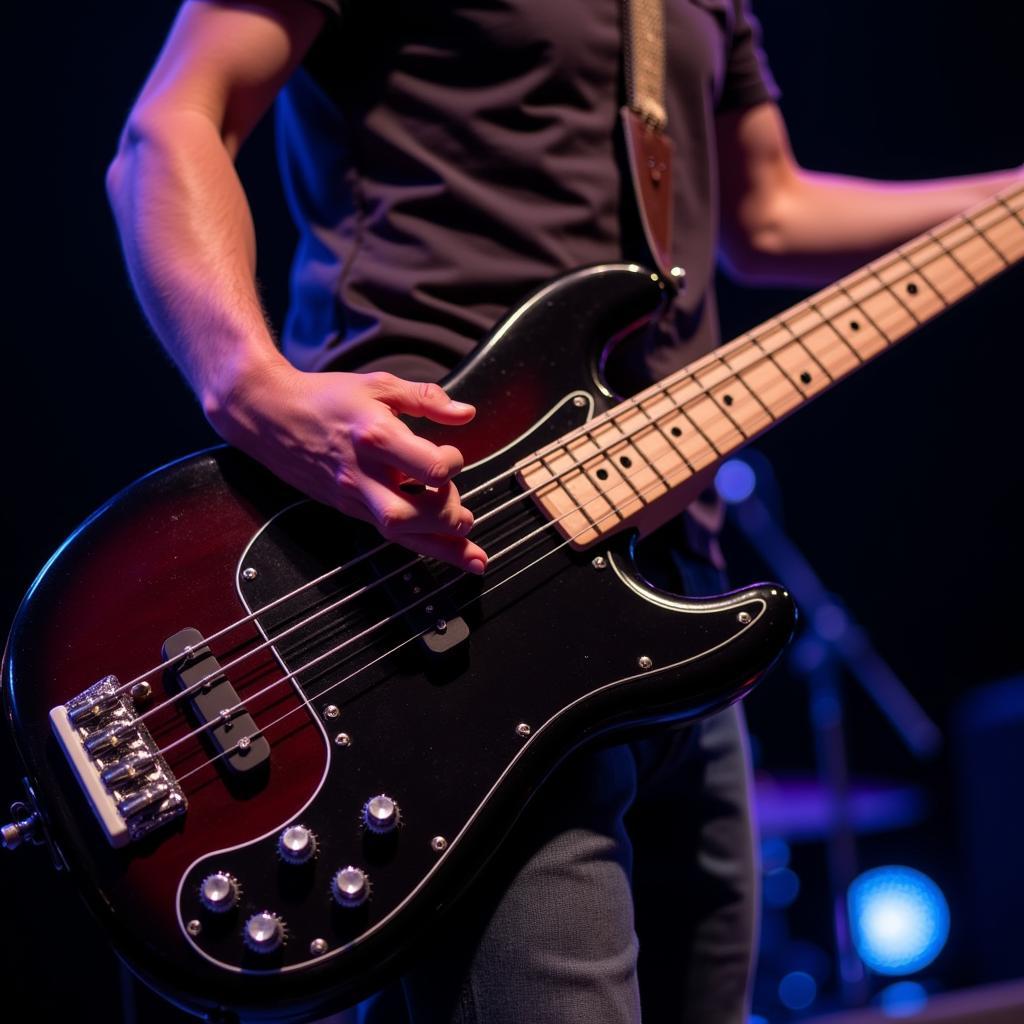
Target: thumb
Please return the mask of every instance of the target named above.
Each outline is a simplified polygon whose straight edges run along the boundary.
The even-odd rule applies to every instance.
[[[436,383],[411,382],[389,375],[390,379],[381,383],[381,392],[378,397],[398,412],[429,419],[442,424],[459,425],[469,422],[475,415],[475,407],[469,404],[455,401]]]

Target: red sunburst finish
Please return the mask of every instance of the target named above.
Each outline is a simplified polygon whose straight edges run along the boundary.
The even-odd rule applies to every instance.
[[[179,779],[198,768],[183,784],[190,808],[181,820],[122,850],[111,850],[73,780],[49,729],[48,710],[74,697],[109,672],[126,682],[160,662],[163,640],[188,625],[210,635],[247,614],[234,588],[238,561],[249,541],[271,515],[294,497],[267,477],[264,486],[244,490],[266,497],[260,506],[246,503],[224,478],[259,473],[233,452],[219,451],[173,466],[168,475],[140,488],[77,534],[40,577],[21,616],[5,666],[11,708],[26,761],[39,769],[34,773],[53,813],[52,831],[72,870],[89,873],[95,886],[93,907],[116,908],[115,928],[138,935],[178,933],[175,906],[176,885],[191,862],[209,850],[245,842],[290,819],[309,798],[323,775],[327,757],[323,736],[289,682],[248,704],[258,725],[295,712],[267,732],[272,761],[265,785],[247,797],[231,792],[222,769],[209,763],[210,750],[197,736],[169,753],[168,762]],[[267,650],[232,670],[229,677],[242,699],[282,677],[282,668]],[[179,702],[146,721],[161,748],[196,727]],[[262,640],[251,622],[213,643],[214,652],[223,664]],[[169,695],[161,672],[147,677],[154,688],[150,708]]]

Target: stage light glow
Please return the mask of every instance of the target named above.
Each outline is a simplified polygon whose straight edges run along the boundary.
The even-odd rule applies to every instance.
[[[927,992],[921,984],[911,981],[902,981],[891,984],[879,994],[879,1003],[883,1012],[886,1016],[896,1018],[910,1016],[917,1013],[925,1007],[928,997]]]
[[[791,853],[788,843],[779,836],[767,836],[762,840],[761,849],[762,868],[765,875],[787,868],[789,864]]]
[[[814,1001],[817,995],[817,985],[813,977],[805,971],[791,971],[783,977],[779,983],[778,990],[780,1000],[789,1010],[802,1010],[808,1008]]]
[[[715,488],[722,499],[730,504],[738,504],[748,499],[754,492],[756,485],[756,476],[751,466],[746,462],[740,459],[729,459],[718,470],[715,477]]]
[[[765,875],[762,884],[763,898],[766,905],[776,909],[783,909],[791,905],[797,898],[800,888],[800,881],[795,872],[789,868],[783,868]]]
[[[944,947],[949,933],[949,912],[947,903],[939,887],[923,873],[909,867],[887,866],[866,871],[851,884],[848,894],[849,913],[854,943],[863,962],[876,973],[893,976],[910,974],[930,964]]]

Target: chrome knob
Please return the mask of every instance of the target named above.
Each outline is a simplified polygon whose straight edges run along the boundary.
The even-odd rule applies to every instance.
[[[246,922],[243,936],[246,946],[255,952],[264,954],[274,952],[283,944],[285,937],[285,925],[279,916],[269,911],[263,911],[252,916]]]
[[[362,813],[363,824],[372,832],[379,834],[385,834],[393,831],[399,825],[401,813],[398,804],[391,798],[385,794],[380,794],[367,801],[363,808]]]
[[[206,877],[200,885],[200,899],[203,905],[207,910],[217,913],[225,912],[233,908],[237,905],[240,893],[239,884],[233,876],[225,872],[217,872]]]
[[[293,825],[283,830],[278,837],[278,853],[286,863],[298,865],[309,861],[317,854],[317,842],[315,834],[308,828],[302,825]]]
[[[347,908],[355,908],[366,902],[370,895],[371,887],[369,879],[365,872],[359,868],[350,865],[338,871],[334,876],[331,889],[334,900],[341,906]]]

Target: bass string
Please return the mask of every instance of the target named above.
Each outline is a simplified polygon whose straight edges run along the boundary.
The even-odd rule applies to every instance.
[[[866,302],[886,292],[893,293],[896,285],[916,276],[939,261],[947,259],[967,277],[974,289],[982,284],[969,273],[955,255],[956,245],[951,249],[943,245],[943,239],[962,227],[969,227],[984,239],[1006,268],[1012,264],[972,222],[966,214],[961,214],[944,226],[929,231],[830,286],[839,290],[849,303],[828,318],[821,314],[822,323],[812,329],[828,324],[842,338],[832,322],[855,311]],[[803,338],[789,326],[809,310],[815,311],[816,293],[758,326],[757,333],[751,332],[737,340],[743,341],[730,355],[755,347],[763,354],[737,372],[726,363],[721,349],[710,352],[680,372],[681,376],[673,384],[695,383],[701,390],[684,404],[689,404],[708,396],[709,391],[723,383],[737,380],[740,373],[769,360],[776,350],[767,353],[760,344],[766,336],[781,327],[791,333],[791,338],[778,348],[786,347],[794,341],[800,342]],[[571,442],[575,437],[604,424],[655,396],[665,384],[664,378],[595,418],[582,427],[535,452],[532,458],[540,458]],[[997,200],[1007,211],[983,230],[988,233],[997,226],[1015,220],[1024,225],[1024,220],[1004,199],[1016,196],[1021,190],[1011,189]],[[717,363],[732,372],[705,387],[694,375]],[[848,291],[873,278],[881,284],[855,301]],[[902,272],[889,283],[882,281],[880,275],[904,260],[910,269]],[[909,258],[932,245],[938,245],[940,253],[916,265]],[[947,309],[951,305],[926,277],[930,289]],[[864,358],[849,346],[862,365],[873,357]],[[881,338],[890,346],[894,343],[876,327]]]
[[[256,654],[300,629],[318,617],[325,615],[373,589],[379,583],[383,583],[388,579],[407,569],[423,558],[419,558],[393,571],[374,583],[368,585],[312,614],[307,618],[296,623],[291,627],[272,638],[266,640],[255,648],[242,655],[221,669],[225,672],[250,656]],[[535,487],[526,489],[510,499],[490,510],[476,521],[478,526],[490,517],[504,511],[517,502],[541,489],[570,474],[586,472],[588,466],[605,457],[605,451],[600,450],[580,461],[570,449],[565,450],[573,459],[575,464],[552,476]],[[675,414],[676,409],[646,422],[642,422],[640,426],[633,430],[623,432],[612,441],[606,448],[611,449],[623,444],[645,430],[655,430],[661,421]],[[832,351],[845,349],[853,351],[854,355],[860,358],[845,339],[837,333],[820,351],[819,355],[823,356]],[[711,457],[712,463],[719,454],[718,450],[703,431],[690,419],[691,424],[707,446],[705,454]],[[171,700],[175,700],[184,696],[188,696],[203,685],[217,676],[218,672],[212,672],[207,676],[201,679],[190,688],[176,695]],[[685,459],[675,447],[668,445],[659,452],[647,458],[651,463],[664,455],[674,453]],[[677,407],[685,413],[688,406],[702,398],[706,391],[702,391]],[[741,424],[731,417],[729,417],[738,433],[746,440],[746,432]],[[765,402],[756,401],[763,407],[772,403],[767,393],[762,393]],[[707,466],[695,468],[687,462],[688,469],[694,475]],[[726,380],[734,378],[738,374],[733,374],[716,382],[714,386],[718,386]],[[150,711],[146,715],[155,713],[172,701],[168,702]],[[491,484],[487,483],[475,489],[472,493],[479,493],[482,488]],[[761,358],[765,360],[771,358],[772,353],[765,353]],[[779,383],[785,385],[785,374],[779,377]],[[519,546],[518,543],[510,546],[503,554]],[[747,369],[757,364],[756,360],[743,369]],[[594,425],[589,423],[585,430],[592,430]],[[757,344],[757,337],[751,339],[751,344]],[[600,495],[595,495],[591,500],[596,500]],[[571,514],[572,510],[565,514]]]
[[[676,383],[682,384],[689,382],[697,385],[698,392],[669,412],[643,423],[634,430],[622,432],[606,446],[610,449],[620,445],[679,411],[685,414],[690,406],[708,396],[711,389],[739,379],[740,373],[748,371],[761,363],[770,361],[775,351],[767,352],[759,345],[765,335],[780,326],[788,328],[788,322],[805,311],[801,307],[813,303],[813,296],[783,316],[772,318],[763,325],[758,335],[751,334],[744,340],[749,347],[756,347],[763,353],[750,363],[707,386],[696,380],[695,374],[717,361],[721,365],[731,369],[720,354],[712,353],[696,363],[690,371]],[[233,623],[204,638],[204,645],[209,645],[226,634],[317,585],[381,552],[387,548],[401,546],[391,542],[384,542],[287,593],[276,598]],[[509,500],[481,516],[475,525],[479,525],[492,516],[570,473],[579,472],[591,462],[605,457],[605,450],[600,450],[585,459],[544,481],[533,488],[526,488]],[[948,252],[943,249],[940,254],[911,269],[893,281],[891,285],[884,284],[855,302],[851,300],[850,304],[823,322],[829,322],[852,311],[872,297],[892,290],[893,286],[908,277],[919,276],[924,269],[941,259],[950,258]],[[650,399],[661,385],[657,384],[637,395],[624,401],[603,415],[587,423],[578,435],[582,437],[608,421],[608,417],[639,408],[641,403]],[[366,586],[341,602],[319,611],[314,617],[336,610],[341,604],[360,596],[400,572],[408,570],[424,560],[424,556],[418,556],[380,580]],[[120,693],[126,691],[150,675],[172,665],[188,656],[192,651],[186,650],[181,655],[168,659],[144,672],[119,687],[115,692]],[[146,715],[154,714],[181,697],[187,697],[217,676],[219,672],[214,672],[162,704],[148,711]],[[512,476],[516,471],[516,466],[511,468],[482,483],[463,496],[464,501]],[[925,239],[914,249],[902,247],[894,252],[888,264],[880,264],[878,269],[883,270],[931,243]],[[543,458],[545,453],[565,445],[572,436],[571,434],[530,455],[530,460]],[[264,650],[279,638],[267,640],[230,663],[232,667],[249,657]],[[860,356],[837,331],[836,338],[828,345],[850,350],[862,364],[868,360]],[[691,418],[686,417],[713,453],[718,454],[715,446]],[[1008,207],[1009,213],[989,226],[989,230],[996,225],[1015,218],[1014,212]],[[794,333],[793,339],[783,343],[783,347],[800,342],[799,336]],[[861,280],[871,276],[878,271],[865,270]],[[657,458],[677,450],[668,446]],[[300,622],[291,627],[291,631],[301,628],[307,622]],[[746,439],[745,431],[733,421],[738,432]],[[879,334],[888,346],[892,344],[879,329]],[[941,301],[945,302],[934,287],[929,285]],[[951,231],[962,225],[954,224],[946,231]],[[931,233],[928,237],[938,241],[937,235]],[[848,287],[854,286],[857,282],[852,280]],[[812,353],[808,352],[810,358],[815,359]],[[742,346],[736,352],[744,350]]]
[[[419,597],[392,614],[308,661],[301,666],[272,681],[234,706],[221,712],[218,717],[185,734],[158,750],[158,755],[163,756],[183,743],[225,723],[236,714],[246,708],[247,702],[254,702],[281,685],[341,652],[346,648],[429,601],[461,580],[472,577],[466,573],[460,573],[428,593]],[[583,506],[603,495],[595,494],[591,499],[534,529],[500,551],[490,561],[495,563],[521,547],[530,540],[542,534],[566,517],[578,513]],[[589,523],[586,529],[564,541],[538,560],[539,561],[563,547],[592,528]],[[518,571],[458,607],[460,611],[468,604],[491,592],[497,586],[518,574]],[[400,647],[424,635],[422,631],[412,634]],[[303,697],[304,704],[309,705],[311,699]],[[601,519],[615,512],[613,507]],[[262,730],[257,730],[254,736],[259,735]]]
[[[179,783],[238,750],[239,744],[246,745],[305,707],[316,717],[311,705],[345,683],[394,654],[424,634],[414,633],[341,679],[335,681],[310,698],[302,695],[302,703],[246,736],[241,738],[232,746],[177,777]],[[583,530],[563,540],[551,549],[457,606],[459,612],[535,567],[594,528],[589,522]],[[353,637],[274,681],[247,699],[253,702],[276,686],[294,679],[327,658],[339,653],[346,646],[360,637]],[[187,740],[197,736],[220,723],[215,721],[192,731],[157,752],[162,755]],[[469,574],[462,574],[439,589],[445,589]],[[594,522],[599,522],[616,512],[613,507]],[[539,533],[554,525],[556,521],[551,521],[533,533]],[[240,702],[231,712],[242,709],[246,702]],[[564,514],[570,515],[578,512],[583,505]],[[520,545],[527,538],[520,538],[516,545]]]
[[[668,485],[666,481],[660,478],[654,481],[651,487],[645,488],[641,493],[627,478],[623,477],[610,488],[603,491],[598,491],[587,500],[571,508],[556,518],[551,520],[520,538],[493,556],[491,563],[496,562],[524,544],[550,527],[555,526],[563,519],[582,511],[585,506],[600,498],[604,498],[609,504],[609,510],[597,519],[590,522],[576,534],[566,540],[547,553],[524,568],[529,568],[545,558],[559,550],[567,544],[591,531],[602,521],[613,515],[619,515],[622,519],[621,506],[608,501],[608,497],[612,491],[624,486],[628,487],[632,493],[626,494],[626,504],[631,503],[637,499],[641,500],[655,488],[666,488],[665,494],[673,485]],[[460,580],[465,578],[467,574],[460,574],[416,601],[411,603],[399,611],[345,641],[302,666],[296,669],[270,684],[247,699],[252,702],[276,686],[286,682],[300,673],[308,671],[312,667],[329,657],[339,653],[346,647],[354,643],[380,628],[421,604],[431,599]],[[423,633],[416,633],[403,641],[396,647],[385,653],[328,688],[328,690],[341,683],[346,681],[390,654],[418,638]],[[577,464],[557,475],[561,476],[571,472],[584,472],[587,463],[605,456],[603,452],[589,456],[582,462],[575,460]],[[164,750],[167,751],[190,738],[199,735],[218,724],[215,720],[180,738]],[[514,502],[543,487],[549,486],[555,478],[554,476],[520,495],[496,509],[490,511],[496,512]],[[656,421],[653,420],[644,424],[636,430],[618,437],[608,448],[613,448],[621,443],[630,436],[651,428]],[[519,574],[520,569],[471,600],[476,600]],[[718,454],[710,440],[698,429],[697,431],[704,439],[708,446],[708,453],[713,456],[711,465],[714,461],[714,456]],[[659,458],[664,455],[677,450],[672,446],[667,444],[653,459]],[[839,347],[848,347],[847,342],[838,335],[830,344]],[[233,714],[245,706],[245,702],[241,702],[229,711]],[[304,699],[308,705],[310,701],[319,699],[322,693],[312,698]],[[699,399],[699,395],[680,406],[683,408],[692,401]],[[261,735],[262,728],[252,735]],[[692,470],[685,479],[692,478]],[[275,638],[266,645],[270,645],[279,638]],[[470,601],[460,606],[460,610]],[[715,387],[722,382],[717,381]],[[737,424],[737,430],[742,431]],[[236,748],[231,748],[228,753]]]

